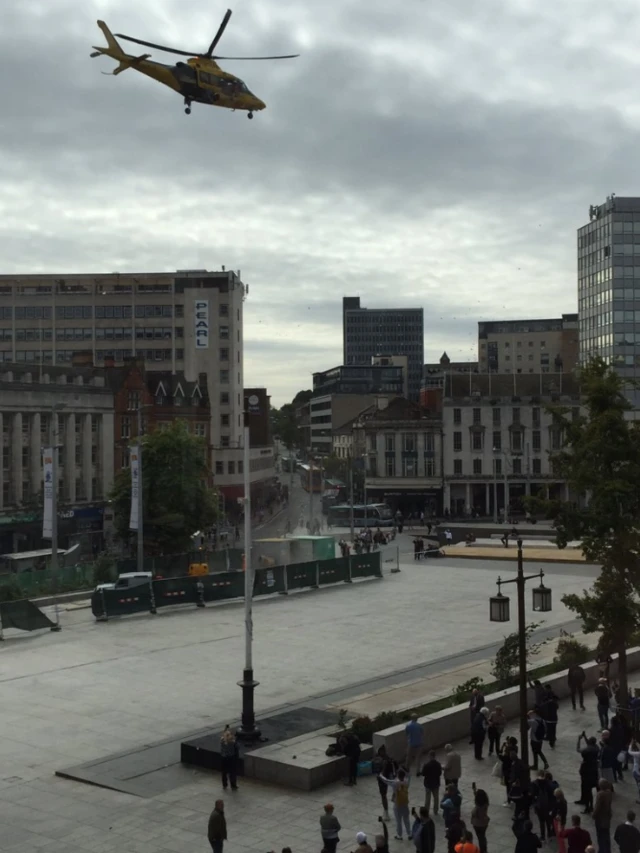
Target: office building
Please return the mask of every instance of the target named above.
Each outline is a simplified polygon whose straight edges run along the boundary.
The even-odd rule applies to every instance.
[[[392,357],[387,357],[384,364],[358,365],[342,365],[323,372],[317,372],[313,374],[313,395],[340,394],[371,394],[382,393],[401,396],[405,396],[406,357],[398,357],[399,362],[404,360],[404,364],[394,365]]]
[[[577,230],[578,278],[578,302],[580,322],[580,356],[581,364],[597,354],[613,365],[624,379],[637,382],[640,378],[640,197],[618,197],[612,194],[603,204],[590,206],[588,223]],[[628,387],[628,396],[636,408],[640,408],[640,391]]]
[[[309,448],[312,454],[319,456],[330,456],[333,451],[333,433],[370,406],[374,404],[385,406],[390,397],[382,395],[352,394],[329,394],[311,398],[309,402]]]
[[[422,381],[424,354],[424,321],[422,308],[399,308],[369,309],[360,307],[360,297],[343,297],[343,365],[371,365],[373,357],[389,354],[407,357],[408,365],[407,375],[409,398],[417,401]]]
[[[147,368],[183,376],[190,383],[198,382],[205,374],[210,408],[209,438],[212,451],[211,468],[215,471],[222,464],[229,485],[241,485],[243,478],[236,473],[242,459],[243,399],[243,303],[245,288],[238,273],[224,270],[215,272],[200,270],[153,273],[0,276],[0,361],[47,366],[69,365],[75,350],[90,350],[94,365],[120,365],[133,356],[144,358]]]
[[[442,420],[440,412],[428,410],[415,403],[402,398],[394,398],[387,407],[367,416],[362,420],[361,429],[364,433],[367,458],[366,473],[366,492],[368,502],[386,502],[394,511],[399,510],[404,514],[424,512],[428,515],[440,515],[442,511],[443,489],[442,446]]]
[[[577,417],[581,410],[580,388],[576,376],[561,373],[551,374],[493,375],[489,374],[472,374],[470,387],[469,377],[458,375],[451,377],[443,393],[444,477],[444,505],[452,515],[461,516],[473,513],[483,516],[502,515],[506,503],[514,511],[523,511],[525,497],[547,492],[550,498],[567,501],[578,497],[570,495],[567,485],[554,474],[549,454],[562,448],[562,432],[554,423],[548,408],[552,405],[566,407]]]
[[[7,362],[0,365],[0,433],[2,437],[2,463],[0,467],[0,553],[41,548],[43,492],[42,448],[58,444],[59,547],[69,547],[79,541],[89,552],[102,544],[105,501],[112,486],[114,473],[114,396],[107,384],[104,371],[70,365],[33,367]]]
[[[462,374],[467,376],[471,373],[479,373],[479,366],[478,362],[467,361],[453,362],[445,351],[437,363],[425,363],[423,371],[423,383],[422,390],[444,387],[447,377],[456,374]]]
[[[578,314],[564,314],[561,318],[547,319],[504,320],[478,323],[478,360],[480,372],[528,374],[571,372],[579,361]]]

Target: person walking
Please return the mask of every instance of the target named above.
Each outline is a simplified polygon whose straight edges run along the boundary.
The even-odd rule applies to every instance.
[[[551,837],[552,833],[551,816],[551,797],[550,788],[545,776],[545,771],[541,770],[531,785],[531,794],[534,810],[539,822],[540,832],[540,840],[545,841],[547,836]]]
[[[341,829],[340,823],[334,812],[334,805],[328,802],[324,807],[324,813],[320,818],[320,824],[323,848],[327,853],[335,853],[339,839],[339,833]]]
[[[452,744],[446,744],[444,748],[445,750],[445,758],[443,766],[443,773],[445,785],[453,784],[457,787],[459,779],[461,778],[461,756],[453,748]]]
[[[439,803],[439,792],[442,774],[442,766],[436,758],[436,754],[434,750],[430,750],[426,761],[418,775],[423,777],[425,792],[425,801],[424,805],[427,815],[429,815],[432,798],[433,799],[434,813],[438,815]]]
[[[530,769],[538,770],[538,760],[542,759],[545,770],[550,766],[542,750],[542,746],[546,730],[544,722],[536,710],[531,710],[528,714],[528,722],[531,750],[533,758],[533,764]]]
[[[445,826],[449,827],[453,821],[460,818],[460,814],[462,797],[456,785],[450,782],[446,787],[441,803],[441,805]]]
[[[573,710],[576,710],[576,694],[581,708],[581,710],[585,711],[584,700],[584,684],[586,677],[583,667],[578,664],[574,664],[568,668],[567,681],[570,692]]]
[[[465,830],[461,840],[454,846],[455,853],[480,853],[479,848],[473,841],[473,835],[471,831]]]
[[[562,830],[561,834],[561,838],[567,841],[567,853],[586,853],[586,850],[590,847],[592,842],[590,833],[581,826],[581,819],[579,815],[572,815],[570,828]]]
[[[469,710],[470,740],[470,744],[474,743],[471,733],[476,716],[485,705],[485,699],[483,693],[477,688],[473,688],[469,700]]]
[[[500,741],[505,729],[507,721],[501,706],[497,705],[491,712],[488,719],[488,725],[487,732],[489,744],[489,749],[488,754],[491,756],[494,752],[498,756],[500,749]]]
[[[628,757],[632,759],[633,763],[632,774],[637,786],[639,797],[640,795],[640,745],[634,734],[631,740],[627,753]],[[640,799],[636,799],[636,803],[640,803]]]
[[[357,736],[352,732],[341,738],[341,746],[343,754],[348,758],[348,778],[346,784],[354,787],[357,783],[358,765],[360,760],[361,750],[360,742]]]
[[[489,800],[487,793],[482,789],[476,789],[475,782],[473,786],[474,798],[474,805],[472,809],[470,821],[475,832],[480,853],[487,853],[487,843],[486,834],[490,819],[488,814]]]
[[[474,756],[476,760],[483,760],[482,750],[488,726],[488,720],[490,712],[488,708],[482,707],[476,715],[471,728],[471,736],[474,747]]]
[[[407,741],[407,749],[405,765],[406,769],[410,772],[415,761],[419,762],[423,752],[424,732],[422,725],[418,721],[418,714],[411,714],[410,722],[405,726],[405,730]]]
[[[597,701],[597,709],[600,726],[604,729],[608,728],[611,693],[607,683],[607,678],[601,677],[595,689],[595,693]]]
[[[612,785],[605,779],[600,779],[598,787],[598,792],[595,799],[593,814],[594,821],[598,846],[598,853],[611,853],[611,847],[610,830],[612,815]]]
[[[221,738],[220,751],[222,766],[222,781],[223,789],[227,789],[229,782],[233,791],[237,790],[237,765],[239,754],[238,745],[234,734],[227,724]]]
[[[210,815],[208,823],[208,839],[213,853],[222,853],[224,843],[227,839],[227,832],[226,819],[224,813],[224,803],[222,799],[216,800],[214,808]]]
[[[550,685],[546,684],[544,688],[543,699],[541,709],[541,716],[544,722],[546,731],[546,737],[551,749],[555,748],[558,717],[559,700]]]
[[[411,834],[409,801],[409,786],[410,778],[404,769],[399,769],[396,777],[393,779],[381,776],[382,781],[392,789],[393,793],[392,799],[396,824],[396,840],[402,840],[403,824],[409,838]]]
[[[606,730],[602,732],[599,748],[600,778],[605,780],[610,783],[612,792],[614,783],[616,779],[616,769],[618,765],[618,754],[615,747],[611,742],[610,732]]]
[[[635,824],[636,816],[634,810],[628,810],[625,822],[617,826],[614,832],[614,840],[618,846],[621,853],[640,853],[640,832]]]
[[[565,844],[564,840],[561,836],[561,832],[565,829],[566,825],[568,809],[568,804],[561,788],[557,787],[553,792],[551,807],[551,815],[553,831],[558,841],[558,845],[559,853],[565,853]]]

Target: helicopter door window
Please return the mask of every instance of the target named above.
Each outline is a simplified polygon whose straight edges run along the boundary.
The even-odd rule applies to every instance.
[[[199,79],[201,84],[203,83],[210,86],[216,86],[216,79],[211,75],[205,72],[199,72]]]

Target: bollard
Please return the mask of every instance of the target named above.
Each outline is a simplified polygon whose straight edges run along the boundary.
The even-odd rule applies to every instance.
[[[196,584],[197,603],[196,603],[198,608],[205,608],[204,593],[204,585],[202,581],[198,580]]]
[[[150,614],[155,615],[157,614],[156,603],[153,584],[153,579],[149,579],[150,597]]]
[[[319,562],[316,562],[315,567],[315,584],[311,587],[314,588],[319,588],[319,575],[320,573]]]
[[[351,563],[352,557],[350,554],[347,558],[348,565],[347,568],[347,577],[345,581],[345,583],[352,583],[352,567]]]
[[[397,546],[396,549],[396,567],[391,569],[391,573],[398,573],[400,572],[399,561],[399,546]]]
[[[108,617],[106,605],[105,590],[101,588],[100,594],[102,605],[102,614],[100,617],[96,617],[96,621],[103,622],[108,622]]]
[[[288,578],[287,565],[286,562],[283,566],[283,574],[284,590],[280,594],[284,595],[288,595]]]

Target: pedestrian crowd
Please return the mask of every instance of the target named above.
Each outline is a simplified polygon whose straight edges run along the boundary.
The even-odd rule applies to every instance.
[[[556,749],[559,701],[551,686],[532,681],[533,699],[527,718],[528,743],[532,765],[525,764],[517,737],[504,737],[507,721],[501,706],[487,707],[481,690],[473,689],[469,702],[470,741],[474,761],[485,761],[485,753],[496,760],[491,772],[504,787],[504,807],[511,808],[515,853],[536,853],[545,842],[556,844],[559,853],[611,853],[612,837],[621,853],[640,853],[640,835],[634,810],[627,811],[626,820],[612,830],[612,804],[616,788],[630,767],[637,788],[636,803],[640,803],[640,746],[623,713],[617,713],[615,689],[604,674],[594,689],[600,736],[580,734],[576,747],[580,759],[577,771],[581,794],[574,804],[582,807],[582,813],[571,813],[565,794],[550,769],[547,750]],[[488,853],[490,842],[490,800],[486,791],[472,783],[472,801],[467,805],[468,817],[463,818],[463,798],[459,785],[463,770],[463,757],[448,743],[440,755],[425,745],[423,727],[414,713],[406,726],[406,752],[398,762],[381,746],[372,763],[380,797],[382,814],[378,817],[379,831],[371,835],[358,830],[353,853],[389,853],[389,824],[393,821],[395,840],[410,840],[418,853],[435,853],[439,836],[443,836],[447,853]],[[342,828],[333,804],[327,802],[319,818],[321,853],[336,853]],[[223,786],[236,790],[237,744],[228,728],[222,736]],[[356,785],[361,751],[358,739],[352,734],[342,734],[335,751],[348,757],[348,785]],[[209,841],[214,853],[222,853],[227,834],[223,800],[217,800],[209,821]],[[585,673],[581,666],[572,666],[567,675],[573,708],[585,711],[584,696]],[[411,785],[413,776],[422,780],[424,793],[416,796]],[[588,825],[583,824],[583,815],[590,816]],[[640,696],[634,697],[640,710]]]

